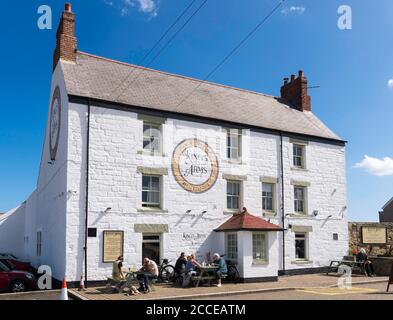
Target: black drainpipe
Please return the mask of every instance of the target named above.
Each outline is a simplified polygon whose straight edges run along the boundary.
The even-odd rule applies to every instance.
[[[91,104],[90,99],[88,99],[88,103],[87,124],[87,129],[86,138],[87,136],[86,145],[86,179],[85,202],[85,234],[84,247],[85,273],[85,286],[87,289],[88,272],[87,261],[87,251],[88,229],[88,216],[89,204],[88,206],[89,198],[89,159],[90,137],[90,122]]]
[[[282,132],[280,132],[280,146],[281,150],[280,155],[281,177],[281,205],[282,225],[283,230],[282,237],[282,259],[283,263],[282,268],[282,273],[285,274],[285,229],[285,215],[284,194],[284,175],[283,154],[283,139]]]

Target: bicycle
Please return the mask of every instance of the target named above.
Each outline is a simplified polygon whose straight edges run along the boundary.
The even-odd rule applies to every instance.
[[[171,282],[174,278],[175,273],[175,269],[173,265],[169,264],[170,261],[167,259],[163,259],[163,260],[159,267],[159,273],[158,280],[162,282]]]
[[[236,284],[236,283],[240,282],[240,274],[235,264],[232,260],[225,260],[227,265],[227,280],[228,280]],[[226,255],[224,254],[220,256],[223,257]]]

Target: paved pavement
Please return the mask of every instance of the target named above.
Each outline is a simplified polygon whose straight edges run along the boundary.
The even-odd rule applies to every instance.
[[[374,284],[353,285],[352,289],[326,288],[312,288],[297,290],[270,292],[226,296],[218,297],[200,298],[197,300],[277,300],[393,300],[393,289],[388,294],[386,291],[386,283],[376,283]]]
[[[128,296],[125,294],[115,294],[104,287],[89,288],[83,292],[79,292],[75,290],[70,291],[81,299],[90,300],[150,300],[163,299],[188,299],[209,297],[209,300],[221,295],[226,295],[226,299],[231,299],[233,295],[240,295],[250,291],[255,292],[277,290],[285,290],[297,288],[299,289],[304,288],[327,287],[337,285],[338,276],[332,275],[327,276],[324,274],[314,274],[310,275],[288,276],[278,278],[280,281],[274,282],[239,284],[225,284],[221,287],[212,287],[186,288],[176,287],[172,284],[168,285],[157,285],[154,292],[145,295],[135,296]],[[363,276],[353,276],[353,284],[366,281],[383,281],[386,285],[387,281],[387,277],[368,278]],[[288,291],[282,292],[282,294],[286,294]]]
[[[59,290],[51,290],[49,291],[38,291],[22,293],[14,294],[0,294],[0,301],[7,300],[59,300],[60,298],[61,291]]]

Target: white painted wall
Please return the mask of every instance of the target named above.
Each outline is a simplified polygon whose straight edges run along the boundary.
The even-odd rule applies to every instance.
[[[244,204],[250,213],[262,216],[262,206],[260,176],[279,177],[279,137],[273,135],[246,131],[243,140],[245,158],[242,164],[228,163],[225,159],[225,134],[219,126],[169,119],[164,127],[164,156],[149,156],[138,153],[142,148],[142,123],[135,113],[96,107],[92,106],[90,135],[89,226],[98,228],[98,238],[88,238],[88,257],[89,279],[101,280],[111,273],[111,264],[102,264],[102,230],[125,230],[125,263],[130,265],[141,264],[141,234],[134,232],[134,224],[169,224],[169,233],[163,235],[163,257],[173,259],[182,251],[195,252],[201,259],[206,251],[217,251],[223,254],[224,246],[217,247],[220,237],[211,231],[231,216],[224,213],[226,204],[226,180],[221,176],[225,174],[247,175],[248,179],[244,183]],[[344,147],[312,142],[307,146],[307,170],[291,170],[292,149],[289,139],[284,137],[285,198],[286,213],[293,213],[293,189],[291,179],[309,182],[308,197],[308,212],[319,210],[319,216],[286,219],[286,224],[313,226],[313,231],[310,235],[310,267],[325,265],[330,259],[345,255],[347,248],[347,220],[341,216],[342,209],[346,204]],[[67,254],[67,279],[77,281],[83,271],[83,264],[86,138],[86,124],[87,106],[71,103],[69,109],[67,189],[77,191],[67,202]],[[194,137],[207,142],[220,159],[220,175],[215,185],[206,193],[194,194],[183,190],[174,179],[171,170],[171,157],[174,147],[183,140]],[[138,166],[168,168],[169,174],[163,177],[163,208],[169,212],[143,213],[137,211],[141,206],[141,176],[137,171]],[[286,270],[305,267],[292,263],[295,255],[293,233],[289,229],[286,233]],[[277,239],[271,243],[280,253],[281,243]],[[338,232],[340,241],[332,242],[332,232]],[[281,197],[281,186],[277,185],[277,202]],[[255,267],[246,271],[256,277]],[[279,214],[272,222],[280,223],[281,219]],[[281,267],[281,257],[272,257],[272,263],[278,259]],[[102,214],[107,207],[113,208],[109,213]],[[200,212],[207,210],[203,217]],[[185,214],[191,208],[191,214]],[[331,219],[324,221],[331,214]]]
[[[16,208],[4,214],[0,215],[0,253],[11,253],[15,255],[19,258],[24,258],[24,244],[23,237],[25,224],[26,208],[26,204],[24,203]]]

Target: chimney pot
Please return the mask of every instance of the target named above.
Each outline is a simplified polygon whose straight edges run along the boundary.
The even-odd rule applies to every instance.
[[[310,97],[307,92],[307,79],[304,75],[303,70],[299,70],[298,74],[299,76],[297,79],[293,73],[290,77],[290,82],[288,82],[288,78],[284,78],[284,83],[281,87],[281,99],[291,106],[293,108],[300,111],[311,111],[311,101]]]
[[[68,12],[72,12],[72,8],[71,3],[66,3],[65,6],[65,11]]]

